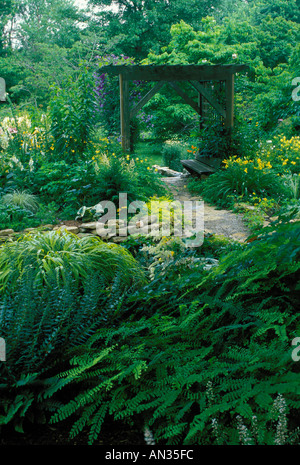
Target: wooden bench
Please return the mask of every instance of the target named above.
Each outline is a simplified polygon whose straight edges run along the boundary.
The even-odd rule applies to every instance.
[[[201,153],[197,152],[195,158],[196,159],[180,160],[184,168],[193,175],[208,175],[213,173],[217,171],[220,167],[222,162],[222,158],[215,157],[206,153]]]

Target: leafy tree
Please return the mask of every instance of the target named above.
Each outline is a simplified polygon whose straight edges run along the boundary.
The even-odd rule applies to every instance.
[[[1,4],[0,5],[0,55],[3,55],[5,52],[5,45],[7,45],[7,39],[5,31],[5,26],[6,26],[11,14],[13,9],[12,0],[2,0]]]
[[[297,60],[300,29],[298,23],[281,17],[264,16],[260,18],[260,22],[256,22],[255,9],[251,4],[248,8],[249,17],[245,20],[243,10],[240,17],[238,13],[232,18],[224,18],[221,22],[213,17],[202,18],[200,28],[197,30],[183,21],[171,27],[171,41],[167,46],[162,48],[160,54],[150,52],[143,64],[214,64],[245,63],[250,66],[250,72],[246,75],[239,75],[236,79],[236,114],[240,111],[243,118],[254,118],[261,123],[261,127],[266,130],[275,129],[279,119],[283,119],[296,116],[298,112],[295,104],[291,98],[291,82],[298,72]],[[173,102],[165,102],[161,107],[162,97],[156,96],[156,108],[154,101],[149,102],[152,112],[161,108],[163,113],[167,114]]]
[[[29,48],[34,47],[36,43],[40,43],[55,44],[61,47],[67,48],[71,47],[74,42],[80,39],[80,30],[79,23],[86,20],[85,16],[75,7],[73,0],[66,0],[62,2],[58,0],[39,0],[35,1],[29,0],[22,0],[18,4],[18,10],[19,24],[16,31],[16,38],[22,48]]]
[[[188,2],[184,0],[122,0],[118,1],[106,0],[90,0],[90,5],[103,7],[102,11],[96,14],[97,20],[100,27],[105,27],[106,32],[108,52],[112,52],[118,54],[126,54],[138,58],[144,58],[151,48],[157,53],[160,47],[167,44],[170,38],[170,29],[171,25],[182,20],[191,23],[195,28],[199,25],[201,18],[205,16],[210,12],[212,7],[219,4],[220,0],[205,0],[200,2],[196,0],[189,0]],[[113,6],[118,8],[112,9]]]
[[[300,31],[299,24],[285,19],[286,18],[280,17],[272,18],[269,16],[262,20],[260,26],[256,30],[256,40],[258,41],[260,48],[260,56],[265,67],[274,69],[278,65],[282,63],[287,63],[288,60],[293,50],[300,41]]]
[[[91,45],[88,52],[85,40],[81,47],[77,45],[73,51],[72,46],[80,43],[87,17],[75,7],[72,0],[61,2],[57,0],[21,0],[15,7],[11,14],[12,20],[10,34],[13,48],[10,56],[5,57],[1,64],[2,74],[6,79],[8,88],[14,102],[18,102],[30,99],[37,103],[47,103],[50,85],[55,84],[60,85],[67,75],[73,74],[76,70],[80,61],[84,58],[89,58],[89,51],[94,49],[95,39],[90,41]],[[10,41],[6,37],[6,44]],[[6,56],[8,48],[6,45]]]
[[[256,14],[256,18],[259,23],[263,17],[269,16],[274,19],[277,17],[282,17],[286,20],[290,20],[299,23],[300,21],[300,0],[263,0],[255,3]]]

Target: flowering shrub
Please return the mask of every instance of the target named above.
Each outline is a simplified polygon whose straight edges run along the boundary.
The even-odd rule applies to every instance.
[[[0,140],[1,148],[5,150],[8,148],[10,141],[14,139],[14,135],[18,133],[20,130],[23,131],[23,134],[31,129],[31,121],[28,115],[23,115],[25,116],[20,116],[16,118],[5,117],[2,121],[0,127]]]
[[[224,168],[211,175],[201,186],[197,182],[190,186],[193,191],[201,190],[204,199],[224,207],[231,206],[239,198],[248,199],[252,196],[254,191],[259,196],[263,198],[270,196],[278,199],[286,194],[284,183],[272,168],[271,162],[258,158],[251,160],[233,157],[223,161]]]
[[[2,150],[7,154],[10,161],[10,167],[14,168],[16,164],[21,170],[25,169],[25,165],[32,167],[34,163],[41,155],[45,155],[47,148],[47,129],[48,123],[46,114],[41,114],[34,123],[29,114],[26,113],[11,117],[5,117],[2,121],[0,127],[0,145]]]
[[[255,192],[261,195],[265,194],[274,195],[278,194],[279,191],[282,191],[282,185],[276,178],[275,174],[272,170],[272,166],[270,161],[265,161],[258,157],[258,158],[251,160],[232,157],[223,161],[226,173],[225,177],[231,182],[231,186],[234,187],[233,192],[243,196],[247,196],[254,191]]]
[[[266,163],[270,163],[275,170],[280,174],[289,173],[300,173],[300,136],[295,136],[288,139],[284,136],[276,136],[273,141],[269,141],[269,143],[262,149],[261,156]]]
[[[270,198],[263,197],[257,196],[255,192],[253,192],[253,194],[249,196],[249,203],[257,207],[262,211],[271,214],[278,210],[279,206],[277,202],[274,199]]]
[[[233,157],[231,157],[228,159],[223,161],[226,170],[227,169],[236,169],[236,167],[238,171],[242,170],[243,171],[247,174],[254,170],[260,171],[262,170],[271,169],[272,167],[271,163],[268,160],[267,162],[262,160],[261,158],[257,158],[253,160],[245,159]]]
[[[97,97],[98,103],[97,107],[99,120],[101,124],[110,135],[119,133],[119,95],[118,88],[119,84],[117,76],[112,76],[106,73],[101,72],[102,66],[115,65],[135,65],[134,58],[122,55],[118,56],[112,54],[98,57],[99,72],[95,73],[96,85],[95,92]],[[141,130],[148,131],[155,125],[153,123],[155,116],[151,114],[147,114],[142,108],[131,121],[131,126],[132,138]],[[130,90],[130,103],[133,108],[141,99],[143,94],[149,88],[149,84],[145,82],[135,80],[129,82]]]

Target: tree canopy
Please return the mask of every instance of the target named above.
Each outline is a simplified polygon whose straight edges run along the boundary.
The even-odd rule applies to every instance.
[[[0,62],[2,75],[6,80],[11,97],[17,103],[28,101],[40,105],[47,105],[51,84],[60,85],[66,78],[77,73],[82,62],[87,62],[95,72],[102,64],[129,60],[137,64],[209,64],[244,63],[250,66],[250,74],[238,77],[236,89],[243,98],[237,102],[248,116],[258,113],[265,127],[272,127],[278,119],[297,115],[299,111],[296,104],[291,98],[291,82],[299,73],[299,53],[300,31],[299,0],[237,0],[233,1],[223,0],[171,0],[90,0],[86,9],[79,9],[72,0],[5,0],[0,7]],[[144,107],[149,116],[155,110],[157,119],[168,121],[173,117],[176,131],[188,126],[193,118],[192,112],[173,97],[170,106],[164,97],[164,92],[160,92]],[[115,105],[110,114],[117,114]]]

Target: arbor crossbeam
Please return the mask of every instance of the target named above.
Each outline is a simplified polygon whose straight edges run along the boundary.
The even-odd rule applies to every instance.
[[[199,101],[204,98],[224,119],[225,128],[230,129],[233,127],[234,115],[234,74],[241,72],[245,72],[249,70],[248,65],[238,64],[228,64],[226,65],[147,65],[143,66],[135,65],[130,66],[124,65],[109,65],[101,68],[101,73],[106,73],[114,75],[119,75],[120,93],[120,116],[122,147],[124,151],[130,151],[130,122],[133,117],[161,88],[166,82],[202,117],[202,106]],[[131,110],[129,103],[129,80],[159,81]],[[204,84],[209,81],[225,81],[226,104],[224,108],[213,96]],[[176,81],[188,81],[198,93],[198,102],[195,102],[185,91],[183,91]]]

